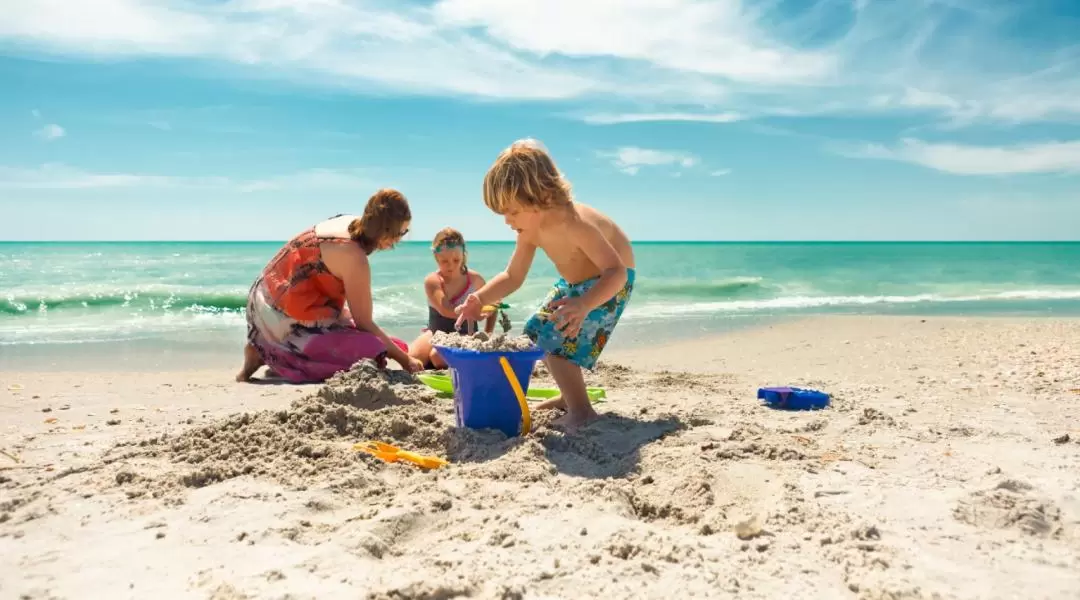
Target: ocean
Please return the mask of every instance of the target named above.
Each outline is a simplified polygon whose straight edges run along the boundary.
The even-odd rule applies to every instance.
[[[637,243],[637,286],[622,323],[612,338],[612,345],[640,345],[723,331],[771,320],[818,314],[1033,315],[1080,315],[1080,243]],[[245,332],[243,312],[248,286],[281,245],[277,242],[26,243],[0,242],[0,369],[26,366],[27,361],[64,355],[66,361],[125,356],[164,357],[239,352]],[[372,259],[376,322],[392,334],[411,341],[427,320],[421,281],[434,267],[426,242],[405,242],[392,251],[376,253]],[[511,297],[509,313],[516,330],[544,296],[556,273],[539,252],[526,285]],[[481,242],[469,244],[468,264],[489,278],[504,267],[513,245],[509,243]]]

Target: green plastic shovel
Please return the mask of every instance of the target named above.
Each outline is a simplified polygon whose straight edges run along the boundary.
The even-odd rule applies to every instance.
[[[453,395],[453,387],[451,379],[449,375],[442,375],[431,373],[418,373],[417,378],[424,383],[435,390],[443,394]],[[549,399],[559,395],[560,391],[556,388],[538,388],[530,387],[526,392],[526,397],[534,399]],[[604,402],[606,397],[606,392],[603,388],[595,387],[587,387],[587,393],[589,398],[592,403]]]

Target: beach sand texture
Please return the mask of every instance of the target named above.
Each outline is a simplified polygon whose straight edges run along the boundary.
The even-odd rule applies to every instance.
[[[574,436],[547,427],[554,414],[534,413],[534,432],[523,439],[453,428],[452,400],[439,398],[405,374],[360,365],[323,386],[234,384],[232,369],[154,373],[0,373],[0,450],[0,598],[674,598],[1080,598],[1080,320],[860,316],[814,318],[657,348],[612,353],[588,380],[609,392],[599,420]],[[803,385],[833,393],[831,408],[813,412],[780,412],[761,406],[754,392],[765,385]],[[387,464],[350,446],[372,438],[448,458],[452,464],[429,472],[406,463]],[[554,385],[541,374],[533,385]]]

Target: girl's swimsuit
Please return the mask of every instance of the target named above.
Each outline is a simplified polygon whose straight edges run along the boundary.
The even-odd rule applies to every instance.
[[[428,324],[426,329],[433,333],[439,331],[447,333],[452,333],[456,331],[463,334],[468,334],[468,323],[463,323],[460,328],[455,328],[456,317],[452,318],[444,316],[429,304],[429,311]],[[458,294],[450,299],[450,305],[456,308],[461,305],[469,294],[474,292],[474,282],[471,274],[466,273],[466,287]],[[445,284],[443,284],[443,290],[445,295]]]
[[[346,300],[343,282],[329,271],[323,262],[320,245],[324,243],[353,244],[351,238],[319,237],[312,227],[295,237],[283,246],[263,270],[249,290],[247,309],[248,342],[254,346],[264,362],[286,380],[296,383],[324,381],[336,372],[348,369],[359,360],[370,357],[384,367],[387,351],[379,336],[357,328],[345,308]],[[397,346],[407,353],[407,343],[392,337]]]

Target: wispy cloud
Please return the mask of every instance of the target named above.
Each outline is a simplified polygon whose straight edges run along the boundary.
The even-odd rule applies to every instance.
[[[817,0],[794,4],[767,0],[590,0],[554,0],[526,5],[500,0],[437,0],[426,4],[378,0],[229,0],[221,3],[192,0],[6,0],[0,27],[0,41],[23,51],[57,53],[93,59],[180,57],[240,66],[258,75],[271,72],[367,92],[389,89],[405,93],[465,96],[491,99],[579,101],[584,120],[598,124],[678,120],[716,122],[764,116],[909,112],[961,123],[984,121],[1027,122],[1080,119],[1080,58],[1075,41],[1075,22],[1012,0],[918,0]],[[1048,28],[1013,27],[1018,18],[1030,19],[1033,13],[1044,17]]]
[[[583,121],[590,124],[602,125],[649,122],[694,122],[717,123],[731,123],[745,119],[740,113],[732,112],[708,113],[664,112],[662,113],[605,113],[587,114],[582,117]]]
[[[66,133],[65,129],[59,125],[55,124],[49,124],[34,132],[35,136],[46,141],[52,141],[64,137]]]
[[[642,167],[677,166],[688,168],[697,165],[700,161],[698,157],[688,152],[651,149],[631,146],[617,148],[613,151],[608,151],[597,153],[602,157],[610,159],[612,164],[619,170],[628,175],[636,175]]]
[[[1006,175],[1048,173],[1071,173],[1080,172],[1080,141],[1052,142],[1007,146],[977,146],[942,143],[931,143],[909,138],[894,147],[873,144],[855,148],[837,148],[838,152],[850,157],[902,161],[949,173],[961,175]]]
[[[239,179],[215,176],[184,176],[138,173],[106,173],[89,171],[61,164],[46,164],[38,167],[29,168],[17,167],[0,167],[0,188],[31,190],[72,190],[102,188],[215,188],[251,193],[273,190],[294,189],[312,190],[357,189],[373,188],[375,185],[362,169],[336,169],[316,168],[260,179]]]
[[[732,169],[718,169],[710,172],[710,176],[716,177],[720,177],[728,175],[732,173]]]

